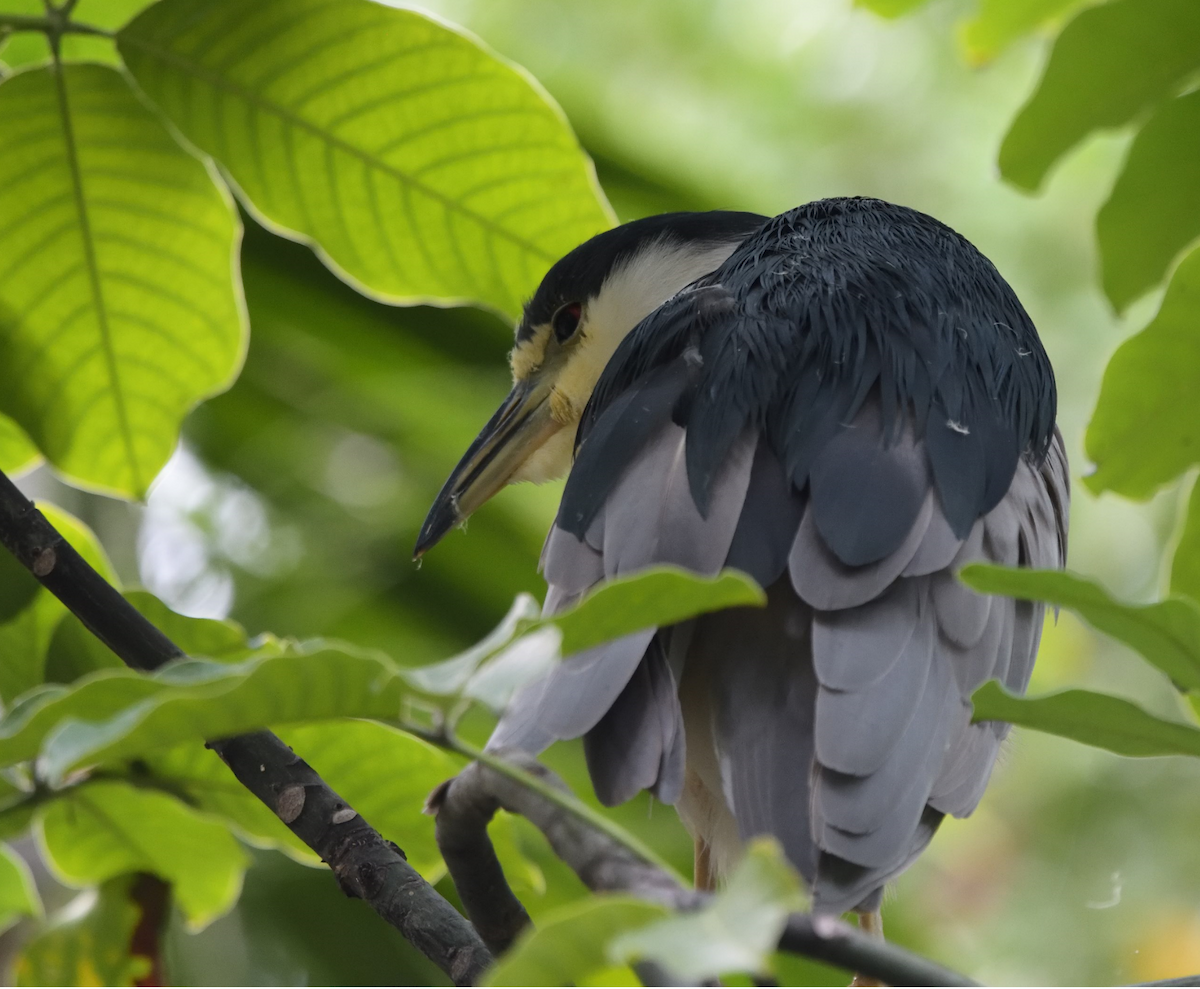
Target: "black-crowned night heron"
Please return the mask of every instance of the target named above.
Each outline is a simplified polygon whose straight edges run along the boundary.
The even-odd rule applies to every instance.
[[[1007,726],[971,722],[970,694],[989,677],[1023,693],[1038,649],[1044,606],[972,593],[954,575],[969,560],[1051,569],[1065,564],[1069,490],[1052,370],[1031,320],[996,268],[959,234],[920,212],[869,199],[834,199],[809,204],[773,218],[730,212],[668,214],[635,221],[594,237],[552,267],[523,314],[512,355],[515,388],[454,471],[430,512],[416,550],[422,553],[508,482],[570,476],[542,557],[549,613],[564,608],[600,582],[660,563],[709,574],[730,566],[750,573],[769,593],[765,609],[731,609],[668,628],[647,630],[574,656],[517,695],[489,743],[538,753],[556,740],[581,737],[597,796],[612,806],[646,789],[676,807],[696,841],[699,886],[728,871],[751,835],[774,834],[809,885],[818,912],[858,911],[873,928],[884,885],[920,855],[945,815],[968,816],[980,801]]]

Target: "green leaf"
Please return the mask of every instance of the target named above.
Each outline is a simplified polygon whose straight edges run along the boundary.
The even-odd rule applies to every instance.
[[[379,723],[359,720],[336,720],[319,723],[278,728],[280,737],[313,766],[318,767],[323,779],[381,833],[402,847],[410,863],[430,881],[435,883],[445,871],[434,837],[434,821],[422,811],[429,792],[461,769],[461,761],[406,733]],[[281,849],[298,862],[321,867],[321,861],[264,805],[246,790],[213,752],[192,743],[149,754],[142,761],[146,784],[165,788],[177,793],[198,809],[223,818],[240,835],[255,846]]]
[[[239,225],[231,203],[202,164],[182,150],[116,71],[102,66],[71,64],[58,73],[48,68],[21,72],[0,85],[0,249],[0,411],[15,419],[54,465],[82,485],[122,495],[140,496],[176,446],[181,419],[199,400],[226,388],[236,376],[246,343],[245,317],[233,272]]]
[[[275,653],[231,665],[193,659],[173,664],[148,677],[130,670],[106,670],[90,675],[68,689],[48,690],[16,705],[0,723],[0,766],[31,759],[41,750],[40,765],[47,777],[58,779],[78,765],[126,760],[176,744],[234,735],[272,725],[340,717],[397,718],[406,687],[396,666],[380,654],[328,647],[309,653],[283,655]]]
[[[1169,676],[1183,690],[1200,689],[1200,605],[1186,598],[1173,598],[1149,605],[1133,605],[1116,601],[1099,585],[1068,572],[1016,569],[976,564],[964,568],[960,575],[964,583],[980,592],[1042,601],[1069,608],[1097,629],[1128,645]]]
[[[771,958],[790,913],[804,906],[797,877],[774,839],[758,839],[751,843],[728,883],[702,911],[670,917],[639,930],[621,935],[610,947],[609,955],[615,961],[654,960],[691,985],[732,973],[762,974],[769,971]]]
[[[979,688],[972,697],[974,709],[973,721],[1003,721],[1067,738],[1119,754],[1134,757],[1181,755],[1200,756],[1200,729],[1156,717],[1130,701],[1108,695],[1081,690],[1069,690],[1037,698],[1020,698],[1009,693],[992,679]]]
[[[0,414],[0,470],[10,475],[15,475],[33,466],[38,462],[39,456],[36,448],[17,424],[7,417]]]
[[[1000,149],[999,162],[1003,176],[1018,186],[1032,191],[1039,185],[1052,165],[1066,152],[1095,129],[1120,127],[1157,103],[1174,95],[1200,64],[1200,5],[1193,0],[1115,0],[1083,10],[1060,33],[1037,89],[1015,119]]]
[[[1172,594],[1182,595],[1200,603],[1200,482],[1193,484],[1182,531],[1173,557],[1170,587]]]
[[[562,653],[568,655],[645,628],[669,625],[706,612],[733,607],[762,607],[766,601],[765,594],[751,578],[737,570],[725,570],[713,578],[702,577],[675,567],[658,567],[604,583],[574,607],[538,623],[538,627],[555,626],[562,631]]]
[[[107,882],[98,889],[85,892],[63,910],[59,918],[25,945],[16,961],[15,972],[16,984],[20,986],[133,986],[150,972],[150,959],[129,954],[133,936],[142,912],[130,896],[134,877],[126,876]],[[77,910],[82,904],[86,909],[81,917]]]
[[[63,792],[39,814],[40,833],[47,861],[63,883],[79,887],[94,885],[127,873],[149,872],[172,884],[174,897],[192,930],[199,930],[230,909],[237,900],[248,858],[226,827],[169,795],[114,781],[101,781],[71,788]]]
[[[392,301],[477,301],[512,317],[555,259],[613,222],[588,162],[559,109],[530,77],[446,24],[420,13],[360,0],[264,0],[248,6],[239,0],[162,0],[119,32],[118,46],[137,83],[193,143],[219,160],[258,215],[275,228],[312,240],[339,274]]]
[[[47,654],[53,635],[68,611],[48,590],[36,588],[28,606],[0,626],[0,698],[7,704],[43,681]],[[115,573],[96,537],[83,523],[52,505],[39,503],[38,507],[60,534],[103,576],[112,583],[116,582]]]
[[[613,939],[624,932],[641,927],[667,916],[666,908],[630,897],[601,895],[568,905],[546,916],[536,929],[526,933],[490,972],[486,984],[492,986],[562,986],[582,983],[591,974],[606,968],[609,964],[607,949]]]
[[[1117,348],[1105,371],[1097,404],[1086,434],[1086,453],[1097,467],[1084,481],[1095,494],[1109,489],[1131,498],[1145,499],[1200,459],[1200,391],[1196,386],[1196,368],[1200,366],[1200,250],[1193,250],[1177,267],[1157,315],[1147,326]]]
[[[1200,91],[1164,103],[1139,131],[1132,144],[1123,169],[1110,196],[1097,215],[1097,234],[1102,260],[1104,290],[1118,312],[1163,279],[1177,255],[1200,234]]]
[[[25,861],[7,845],[0,845],[0,930],[5,930],[22,917],[36,917],[42,914],[42,905],[33,878]]]
[[[4,547],[0,547],[0,626],[10,622],[31,605],[38,593],[41,586],[37,579]]]
[[[855,5],[871,11],[880,16],[891,19],[898,18],[913,11],[924,4],[927,0],[855,0]]]
[[[1089,0],[981,0],[975,15],[960,25],[959,36],[967,62],[977,66],[992,60],[1014,41],[1025,35],[1058,22],[1068,13]]]

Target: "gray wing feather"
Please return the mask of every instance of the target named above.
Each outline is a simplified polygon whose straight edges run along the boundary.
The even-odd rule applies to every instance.
[[[823,687],[831,690],[848,691],[869,687],[883,677],[901,657],[917,625],[918,617],[917,585],[911,581],[899,581],[875,600],[851,609],[815,612],[813,622],[813,660],[817,676]]]

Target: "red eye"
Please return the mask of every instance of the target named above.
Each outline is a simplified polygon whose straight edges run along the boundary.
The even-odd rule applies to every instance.
[[[560,343],[565,342],[573,335],[578,327],[581,316],[581,303],[570,303],[561,307],[555,314],[552,321],[555,336]]]

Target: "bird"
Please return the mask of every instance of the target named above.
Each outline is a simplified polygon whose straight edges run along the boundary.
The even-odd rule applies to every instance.
[[[856,913],[864,930],[880,933],[883,889],[923,852],[946,815],[965,818],[980,802],[1009,725],[972,721],[971,693],[990,678],[1021,695],[1028,685],[1043,627],[1043,603],[977,594],[955,576],[970,561],[1043,569],[1065,566],[1070,492],[1067,457],[1056,419],[1055,375],[1032,320],[996,267],[963,236],[923,212],[868,197],[819,199],[774,217],[731,211],[669,213],[635,220],[598,234],[554,263],[523,310],[511,355],[514,388],[451,473],[418,535],[419,557],[509,482],[567,479],[540,561],[548,586],[543,613],[558,613],[604,582],[662,564],[709,576],[729,567],[745,572],[766,590],[766,606],[732,608],[636,633],[574,655],[516,693],[487,746],[539,754],[555,741],[581,738],[595,795],[611,807],[646,790],[675,809],[694,838],[696,887],[712,890],[755,836],[772,835],[804,879],[816,914]]]

